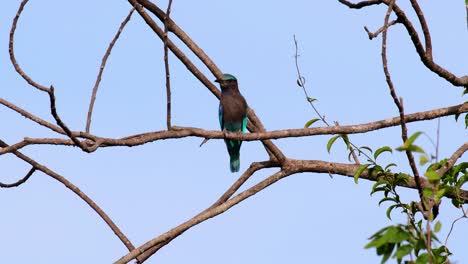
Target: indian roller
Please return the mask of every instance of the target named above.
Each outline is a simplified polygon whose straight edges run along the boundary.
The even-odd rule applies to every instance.
[[[247,104],[244,98],[241,94],[238,88],[237,78],[230,74],[223,74],[221,79],[217,79],[216,82],[220,83],[221,91],[221,95],[219,107],[219,119],[221,130],[225,131],[241,133],[246,132],[247,126]],[[240,168],[240,149],[242,142],[241,140],[237,140],[225,139],[225,143],[230,157],[230,172],[238,172]]]

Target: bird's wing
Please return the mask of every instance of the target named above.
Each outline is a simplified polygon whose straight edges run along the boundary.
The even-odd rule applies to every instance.
[[[220,102],[219,107],[219,112],[218,110],[219,119],[221,130],[225,129],[224,128],[224,123],[223,112],[223,108]]]

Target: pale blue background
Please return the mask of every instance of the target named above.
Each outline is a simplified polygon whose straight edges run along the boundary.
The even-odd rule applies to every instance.
[[[241,91],[269,130],[302,127],[307,120],[315,117],[295,82],[293,33],[298,37],[300,48],[300,63],[312,97],[318,98],[316,105],[329,121],[339,121],[342,125],[368,122],[396,116],[397,111],[389,94],[382,71],[380,53],[381,38],[369,41],[363,28],[366,24],[373,31],[382,25],[386,7],[374,7],[358,11],[349,9],[334,1],[176,1],[173,6],[173,18],[211,57],[223,71],[232,73],[238,77]],[[376,206],[381,195],[368,196],[373,182],[362,181],[356,186],[350,178],[308,173],[290,176],[216,218],[209,220],[185,232],[146,263],[380,263],[373,250],[363,250],[369,236],[384,226],[406,221],[396,210],[393,223],[385,218],[386,205]],[[29,146],[22,151],[64,176],[83,190],[105,210],[135,245],[139,245],[190,218],[216,200],[240,174],[229,174],[227,154],[222,140],[212,140],[199,149],[201,138],[185,138],[178,140],[166,140],[132,148],[107,148],[88,155],[75,148],[51,146]],[[103,53],[131,6],[125,1],[32,1],[26,7],[16,33],[16,52],[18,61],[31,77],[42,84],[56,86],[58,112],[73,130],[83,130],[91,91]],[[0,263],[110,263],[126,253],[126,249],[105,224],[84,202],[60,184],[42,173],[36,173],[27,183],[18,188],[0,190],[1,216]],[[95,106],[92,133],[108,138],[165,129],[165,93],[162,43],[136,13],[125,29],[108,62]],[[389,33],[389,64],[399,96],[403,96],[407,113],[463,103],[461,88],[455,88],[424,68],[402,26],[394,26]],[[420,1],[433,35],[434,59],[457,75],[467,74],[468,62],[466,19],[463,0],[455,1]],[[218,101],[172,56],[173,124],[218,130],[217,110]],[[0,13],[0,96],[51,122],[47,95],[32,88],[15,73],[8,57],[8,32],[20,1],[4,1]],[[336,143],[330,156],[326,151],[327,136],[297,139],[275,140],[289,157],[346,162],[346,152],[341,142]],[[0,110],[0,137],[11,144],[25,137],[57,137],[50,132],[2,106]],[[440,157],[447,157],[468,138],[462,122],[456,123],[451,117],[441,119]],[[384,145],[396,147],[402,144],[398,127],[350,137],[355,144],[377,148]],[[448,245],[457,263],[468,263],[467,238],[468,224],[466,220],[458,223]],[[9,155],[0,157],[0,181],[13,182],[29,170],[28,166]],[[250,162],[267,159],[267,155],[258,142],[247,142],[242,147],[241,170],[245,170]],[[444,201],[441,210],[442,231],[439,237],[444,241],[450,222],[461,214]],[[411,132],[424,131],[435,140],[435,121],[408,125]],[[382,161],[401,163],[400,171],[410,172],[403,154],[384,155]],[[251,185],[276,171],[272,169],[255,175],[247,185]],[[416,142],[431,153],[435,153],[427,138],[422,137]],[[416,191],[401,190],[405,199],[416,198]],[[408,1],[398,1],[408,11]]]

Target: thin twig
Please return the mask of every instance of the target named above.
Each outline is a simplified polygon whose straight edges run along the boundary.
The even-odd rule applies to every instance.
[[[76,146],[80,147],[83,151],[87,152],[91,152],[89,148],[80,142],[78,138],[75,137],[72,133],[72,132],[67,126],[61,119],[58,114],[56,108],[56,104],[55,102],[56,100],[53,86],[51,86],[49,91],[47,92],[49,96],[50,102],[50,107],[51,113],[55,120],[58,126],[60,126],[66,134],[73,142]]]
[[[121,33],[126,25],[130,20],[133,13],[135,9],[136,8],[132,7],[128,14],[121,24],[117,32],[111,42],[110,42],[108,47],[102,59],[99,71],[92,91],[92,94],[88,111],[85,131],[89,134],[92,118],[92,114],[97,93],[99,85],[101,81],[102,75],[106,65],[107,60],[110,55],[113,48]]]
[[[1,183],[0,181],[0,187],[3,188],[8,188],[17,187],[26,182],[33,174],[36,170],[35,166],[34,168],[33,166],[26,175],[22,178],[16,182],[9,184]]]
[[[172,3],[172,0],[169,0],[164,21],[164,36],[163,40],[164,46],[164,60],[165,72],[166,87],[167,109],[167,116],[166,121],[168,130],[171,130],[171,93],[170,72],[168,54],[168,47],[167,43],[168,37],[168,20],[170,19],[170,15]]]
[[[447,249],[448,240],[451,235],[452,232],[456,223],[457,222],[462,219],[464,218],[468,218],[467,213],[468,215],[468,210],[466,211],[465,211],[462,206],[462,211],[463,215],[456,219],[452,222],[451,227],[446,237],[444,245]]]
[[[29,0],[23,0],[21,3],[19,8],[13,20],[13,23],[10,31],[9,38],[9,51],[10,59],[16,71],[27,83],[36,88],[47,93],[50,89],[36,82],[25,73],[21,68],[16,60],[16,58],[14,52],[14,36],[19,18],[24,8],[28,1]]]
[[[364,29],[368,35],[369,39],[371,40],[376,37],[385,30],[386,30],[390,27],[398,23],[398,19],[395,19],[388,23],[388,25],[385,25],[381,27],[381,28],[374,32],[370,32],[368,28],[365,26],[364,25]]]

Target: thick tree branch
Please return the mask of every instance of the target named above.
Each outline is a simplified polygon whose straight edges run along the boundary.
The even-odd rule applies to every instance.
[[[203,222],[228,210],[237,204],[261,191],[272,184],[290,175],[307,172],[324,173],[329,173],[342,175],[352,177],[359,166],[354,164],[349,164],[335,163],[313,160],[298,160],[288,159],[284,165],[282,170],[272,175],[248,189],[214,207],[210,207],[187,221],[163,234],[150,240],[121,258],[114,264],[123,264],[128,262],[137,257],[141,259],[146,259],[144,256],[151,250],[160,248],[189,229]],[[367,180],[376,181],[382,177],[371,175],[366,169],[359,177]],[[409,181],[401,183],[401,187],[416,188],[414,178],[410,177]],[[468,201],[468,192],[463,190],[460,194],[467,203]],[[421,180],[424,187],[431,185],[424,179]]]
[[[280,166],[276,163],[271,161],[265,161],[263,162],[253,162],[249,167],[231,187],[214,203],[209,207],[200,213],[196,216],[194,218],[226,202],[234,193],[238,191],[241,186],[252,176],[255,172],[264,168],[268,168],[274,166]],[[154,254],[160,249],[169,243],[175,238],[182,233],[175,232],[173,236],[169,239],[152,247],[147,250],[142,254],[138,256],[138,260],[142,262],[146,261],[150,257]]]
[[[218,130],[214,131],[188,127],[175,127],[170,131],[165,130],[139,134],[116,139],[100,137],[82,132],[71,132],[76,137],[90,139],[83,142],[90,149],[92,145],[94,150],[100,147],[123,146],[132,147],[159,140],[174,139],[192,136],[213,139],[241,139],[244,141],[252,141],[270,139],[277,139],[295,137],[300,137],[318,135],[347,134],[353,134],[364,133],[381,129],[400,125],[400,117],[396,117],[369,123],[355,125],[293,129],[280,130],[265,132],[250,133],[240,135],[236,133],[224,133]],[[410,114],[405,116],[406,123],[435,119],[440,117],[453,115],[459,113],[468,113],[468,103],[465,104]],[[25,139],[7,148],[0,149],[0,155],[17,150],[29,145],[49,144],[54,145],[74,145],[73,141],[68,139],[54,138],[25,138]]]

